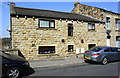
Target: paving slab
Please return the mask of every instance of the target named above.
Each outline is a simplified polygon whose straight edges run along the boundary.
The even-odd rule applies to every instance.
[[[72,58],[59,59],[55,59],[41,60],[35,60],[29,61],[31,67],[34,68],[46,67],[53,66],[65,65],[69,64],[82,63],[84,62],[84,59],[82,58],[70,57]]]

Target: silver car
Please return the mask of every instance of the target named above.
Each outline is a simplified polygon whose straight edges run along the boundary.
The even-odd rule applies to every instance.
[[[120,60],[120,48],[114,47],[109,47],[101,46],[97,46],[95,47],[94,47],[86,51],[85,50],[84,56],[85,60],[89,61],[93,61],[101,63],[104,65],[111,61],[115,61]]]

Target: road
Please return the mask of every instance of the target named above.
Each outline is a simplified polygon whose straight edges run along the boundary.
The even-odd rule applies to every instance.
[[[118,65],[119,67],[119,62],[113,62],[106,65],[103,65],[94,63],[90,64],[89,63],[77,64],[69,65],[65,66],[67,65],[63,66],[50,67],[42,68],[37,68],[33,70],[35,70],[34,74],[28,76],[28,77],[32,76],[30,77],[35,76],[118,76],[119,73],[118,68],[119,68]]]

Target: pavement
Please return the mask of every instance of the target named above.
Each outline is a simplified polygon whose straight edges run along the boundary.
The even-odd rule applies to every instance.
[[[83,63],[84,63],[84,59],[81,55],[80,57],[76,58],[78,57],[72,57],[61,59],[55,59],[41,60],[35,60],[29,61],[30,65],[30,67],[35,68],[45,67],[56,66],[66,65],[70,64]]]

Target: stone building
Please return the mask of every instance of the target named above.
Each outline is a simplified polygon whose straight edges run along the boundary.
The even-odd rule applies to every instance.
[[[104,20],[105,19],[104,14],[105,14],[113,18],[119,18],[119,14],[112,12],[102,11],[102,9],[93,7],[90,7],[92,11],[94,14],[91,13],[91,11],[89,15],[87,8],[88,10],[89,6],[82,5],[79,3],[75,3],[75,7],[72,12],[73,13],[61,12],[48,10],[34,9],[30,8],[16,7],[14,3],[11,3],[10,9],[11,27],[12,49],[13,48],[18,48],[25,57],[30,60],[35,59],[35,60],[46,59],[50,57],[55,57],[70,56],[75,54],[76,53],[82,53],[86,50],[94,46],[116,46],[116,38],[119,37],[118,32],[119,34],[119,30],[116,30],[115,27],[110,26],[111,30],[106,30],[106,28]],[[115,25],[115,22],[114,24],[111,25]],[[96,14],[96,16],[93,15]],[[84,7],[79,7],[82,6]],[[111,43],[110,41],[111,39]]]
[[[107,35],[106,44],[107,46],[120,47],[120,14],[118,13],[117,13],[110,11],[100,8],[89,6],[81,4],[78,2],[77,1],[74,5],[74,10],[73,8],[72,13],[82,14],[88,16],[99,19],[100,20],[105,22],[105,27]]]

